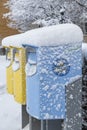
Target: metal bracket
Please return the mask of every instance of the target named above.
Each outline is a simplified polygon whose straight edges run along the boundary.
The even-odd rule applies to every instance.
[[[29,130],[62,130],[62,126],[63,120],[59,119],[53,120],[39,120],[33,117],[29,116]]]
[[[22,118],[22,130],[28,123],[29,125],[29,115],[26,111],[26,105],[21,105]]]

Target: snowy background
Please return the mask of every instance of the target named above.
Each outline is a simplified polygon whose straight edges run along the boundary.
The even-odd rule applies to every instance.
[[[77,23],[77,25],[81,25],[81,23],[85,22],[85,19],[87,22],[87,0],[53,0],[45,0],[47,1],[41,0],[7,0],[4,6],[9,9],[9,12],[4,14],[3,17],[8,18],[9,21],[8,24],[9,27],[17,29],[21,32],[21,31],[24,32],[34,27],[37,25],[39,25],[35,27],[37,27],[53,25],[61,23],[65,23],[70,22]]]
[[[20,105],[14,101],[14,100],[13,96],[8,94],[6,91],[6,74],[5,65],[6,63],[5,56],[0,56],[0,130],[21,130],[21,105]]]

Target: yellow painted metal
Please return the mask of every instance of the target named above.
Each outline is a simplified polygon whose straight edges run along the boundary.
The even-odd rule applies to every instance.
[[[21,104],[25,104],[26,102],[26,82],[25,75],[26,77],[25,72],[26,57],[26,50],[23,48],[15,48],[16,50],[14,56],[14,61],[16,65],[16,63],[19,64],[19,68],[13,72],[14,78],[14,97],[17,102]]]
[[[13,58],[12,54],[13,52],[13,48],[8,47],[10,48],[6,47],[7,51],[6,60],[7,64],[6,69],[6,83],[7,91],[9,94],[13,94],[14,93],[13,86],[13,72],[12,68]],[[8,64],[8,62],[9,62],[9,63]]]

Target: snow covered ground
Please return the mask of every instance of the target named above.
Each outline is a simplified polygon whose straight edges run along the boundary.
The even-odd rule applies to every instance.
[[[6,63],[5,56],[0,56],[0,130],[21,130],[21,105],[15,102],[13,96],[8,94],[6,91],[6,80],[5,65]]]
[[[0,56],[0,90],[1,88],[1,87],[5,87],[6,81],[6,77],[5,79],[6,75],[5,70],[6,59],[5,61],[5,56]]]

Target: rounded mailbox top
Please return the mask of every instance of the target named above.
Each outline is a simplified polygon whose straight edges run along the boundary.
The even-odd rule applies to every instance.
[[[21,34],[11,36],[7,37],[2,40],[2,45],[5,46],[9,46],[22,47],[22,45],[25,45],[23,44],[27,45],[38,46],[36,47],[41,46],[56,46],[60,44],[64,44],[71,43],[73,44],[77,42],[82,42],[83,40],[83,35],[82,31],[77,25],[73,24],[60,24],[58,25],[51,26],[47,27],[44,27],[36,29],[31,30]]]

